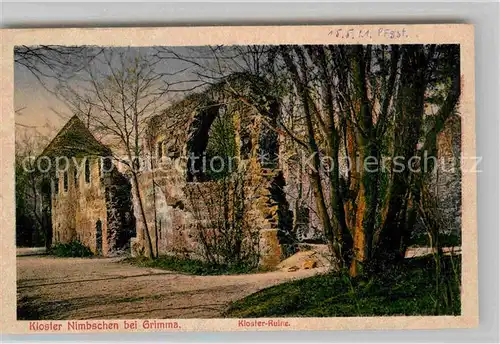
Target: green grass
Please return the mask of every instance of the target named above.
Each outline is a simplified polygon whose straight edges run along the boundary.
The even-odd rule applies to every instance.
[[[446,247],[461,246],[461,238],[452,233],[450,234],[439,234],[439,243],[442,247]],[[411,238],[410,245],[411,246],[421,247],[425,247],[429,246],[429,236],[425,233],[421,233]]]
[[[460,289],[458,284],[461,279],[452,272],[450,257],[444,257],[450,262],[443,262],[449,267],[440,274],[440,291],[436,294],[436,281],[433,262],[429,259],[414,259],[392,273],[368,279],[353,279],[331,274],[324,274],[267,288],[231,304],[224,314],[225,317],[330,317],[353,316],[384,316],[407,315],[460,315]],[[454,258],[455,269],[459,268],[459,258]]]
[[[58,257],[88,257],[93,256],[92,251],[87,247],[78,241],[76,240],[66,244],[58,243],[52,246],[49,253]]]
[[[195,275],[219,275],[242,274],[259,272],[263,272],[255,267],[244,265],[231,265],[233,266],[209,264],[200,260],[182,258],[171,256],[161,256],[155,259],[148,259],[143,257],[129,258],[124,260],[125,263],[128,263],[143,267],[155,268]]]

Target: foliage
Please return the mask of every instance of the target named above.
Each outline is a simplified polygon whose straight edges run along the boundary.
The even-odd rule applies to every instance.
[[[263,121],[268,121],[270,110],[270,98],[277,98],[281,112],[277,123],[267,123],[286,137],[291,144],[287,148],[293,150],[298,148],[312,158],[308,175],[311,192],[314,198],[312,209],[329,244],[338,270],[349,267],[353,276],[363,271],[363,266],[390,265],[403,257],[415,226],[423,181],[429,177],[426,173],[409,171],[413,157],[422,158],[425,151],[431,156],[437,156],[436,139],[448,118],[455,114],[460,95],[459,54],[458,45],[311,45],[307,46],[283,45],[259,47],[215,47],[198,48],[204,52],[185,59],[199,75],[215,75],[212,81],[224,80],[231,96],[255,108]],[[168,49],[158,48],[158,57],[169,59],[179,57]],[[352,164],[347,172],[337,167],[342,158],[349,158]],[[321,158],[330,158],[332,168],[327,172],[322,172]],[[244,75],[250,86],[244,88],[234,75]],[[385,173],[381,167],[384,157],[392,161]],[[377,161],[369,168],[362,168],[366,158]],[[403,171],[395,173],[396,159],[405,167]],[[206,61],[201,61],[196,56],[205,56]]]
[[[50,186],[45,178],[36,168],[36,162],[34,158],[39,151],[46,139],[37,132],[26,132],[23,134],[16,133],[15,176],[16,218],[16,245],[21,246],[50,246],[51,230],[48,220],[50,217],[50,208],[47,204],[47,195],[46,191],[50,190]]]
[[[449,288],[447,294],[435,295],[434,282],[436,277],[433,260],[427,257],[410,260],[397,269],[367,279],[362,277],[346,278],[337,274],[324,274],[297,281],[289,282],[262,290],[245,298],[231,304],[225,313],[225,317],[277,317],[281,316],[294,317],[374,316],[419,315],[461,315],[459,276],[454,275],[459,271],[460,258],[446,256],[441,258],[446,268],[442,270],[441,279],[449,281]],[[446,299],[448,303],[435,303],[439,298]]]
[[[29,172],[26,172],[20,165],[16,163],[15,175],[16,181],[15,187],[16,205],[16,246],[43,246],[44,243],[42,229],[40,223],[37,221],[34,207],[32,205],[35,195],[33,194],[31,185],[32,179]]]
[[[213,265],[238,266],[247,266],[254,269],[257,265],[259,260],[258,244],[259,240],[259,230],[251,220],[251,213],[252,200],[245,197],[250,191],[245,180],[245,172],[237,171],[218,181],[200,184],[196,183],[191,185],[192,189],[186,193],[196,221],[196,239],[201,248],[201,254],[206,261]],[[260,186],[253,185],[253,189]]]
[[[245,264],[233,265],[216,264],[200,260],[181,258],[173,256],[160,256],[153,260],[142,257],[134,258],[129,258],[124,261],[125,263],[129,263],[143,267],[155,268],[181,272],[194,275],[224,275],[237,274],[254,273],[258,271],[257,268]]]
[[[233,122],[232,113],[229,111],[222,111],[215,119],[210,129],[209,137],[207,147],[207,162],[213,160],[212,167],[207,169],[207,174],[210,180],[219,180],[227,177],[235,166],[231,159],[236,155],[235,129]],[[226,107],[221,107],[221,109],[226,109]],[[219,157],[216,159],[212,159],[215,157]]]
[[[69,243],[57,243],[51,247],[50,253],[58,257],[89,257],[94,255],[91,250],[80,242],[76,240],[74,240]]]
[[[282,149],[314,157],[306,174],[313,200],[310,207],[332,251],[338,270],[350,268],[352,276],[363,273],[364,266],[379,266],[385,269],[401,260],[415,233],[419,219],[423,219],[433,247],[442,247],[440,231],[447,227],[438,217],[447,204],[430,205],[423,189],[431,177],[428,172],[395,171],[395,158],[402,157],[401,165],[408,165],[413,157],[422,158],[425,152],[432,157],[438,156],[438,137],[451,117],[456,115],[460,96],[460,50],[458,45],[330,45],[230,46],[188,48],[181,54],[175,49],[157,46],[152,54],[141,55],[129,48],[110,48],[16,47],[15,62],[40,77],[46,68],[52,77],[60,80],[58,89],[79,116],[87,116],[87,126],[99,131],[127,155],[126,167],[132,175],[134,191],[143,225],[148,227],[135,164],[136,158],[145,152],[141,143],[145,133],[145,125],[163,106],[167,91],[188,92],[207,86],[206,91],[224,91],[224,99],[253,108],[266,128],[282,135],[292,144]],[[187,197],[204,197],[192,201],[194,215],[199,225],[197,238],[207,260],[213,264],[255,264],[257,253],[254,249],[258,230],[245,220],[251,201],[244,198],[251,194],[240,176],[224,169],[209,176],[221,186],[208,194],[197,192]],[[208,146],[200,153],[227,158],[234,157],[239,149],[231,111],[225,111],[212,125]],[[350,158],[352,162],[369,158],[377,159],[375,168],[352,167],[347,173],[339,168],[342,158]],[[181,72],[164,73],[155,68],[172,60],[183,60]],[[154,253],[150,231],[145,228],[146,254],[152,257]],[[386,172],[381,172],[381,162],[386,156],[393,161]],[[332,169],[323,172],[321,158],[330,158]],[[81,79],[74,83],[63,76],[65,70]],[[81,143],[87,140],[79,135],[67,141]],[[273,119],[271,108],[280,115]],[[75,66],[69,56],[78,58]],[[189,77],[179,78],[184,70]],[[40,70],[41,61],[48,67]]]

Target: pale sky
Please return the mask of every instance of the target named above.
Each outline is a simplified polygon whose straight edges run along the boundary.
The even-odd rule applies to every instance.
[[[14,103],[14,107],[16,111],[15,118],[15,122],[22,125],[16,125],[16,131],[31,130],[22,126],[36,127],[44,134],[50,134],[51,131],[60,129],[64,125],[65,120],[56,115],[50,108],[54,108],[63,113],[68,111],[66,106],[53,95],[44,88],[35,77],[25,68],[16,65],[14,75],[15,80]]]
[[[14,107],[16,111],[15,117],[16,127],[16,137],[26,133],[30,134],[37,131],[51,140],[64,125],[69,118],[73,115],[67,106],[53,94],[43,86],[37,78],[28,70],[23,66],[16,64],[14,70],[15,89],[14,96]],[[160,61],[157,66],[159,71],[170,73],[186,69],[190,65],[184,62],[175,60]],[[130,54],[140,53],[144,55],[151,54],[154,48],[146,47],[141,48],[115,48],[118,49],[130,49]],[[192,75],[187,71],[175,76],[169,77],[169,82],[188,79],[193,79]],[[55,81],[49,78],[43,80],[49,90],[56,85]],[[174,49],[177,53],[189,55],[187,48],[179,47]],[[166,96],[166,106],[168,106],[168,99],[173,98],[177,98],[181,95],[177,92]]]

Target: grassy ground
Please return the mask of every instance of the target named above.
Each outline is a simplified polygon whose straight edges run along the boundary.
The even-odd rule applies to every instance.
[[[439,275],[438,284],[436,284],[435,262],[428,258],[413,259],[396,271],[367,280],[361,279],[351,279],[331,274],[318,275],[310,278],[286,283],[262,290],[245,298],[232,303],[223,316],[230,317],[273,317],[277,316],[300,317],[370,316],[399,315],[440,315],[445,314],[460,315],[460,262],[459,258],[444,257]]]
[[[141,257],[133,258],[127,258],[124,262],[143,267],[148,267],[180,272],[188,274],[199,275],[221,275],[240,274],[262,272],[256,268],[245,265],[236,266],[238,265],[231,266],[210,264],[199,260],[178,258],[179,257],[166,256],[162,256],[152,260]]]

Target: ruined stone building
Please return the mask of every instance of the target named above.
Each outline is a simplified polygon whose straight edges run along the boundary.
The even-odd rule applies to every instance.
[[[436,142],[436,165],[432,172],[428,182],[430,193],[435,197],[436,215],[439,219],[443,228],[443,234],[452,236],[460,242],[461,238],[462,195],[461,144],[461,118],[457,115],[453,115],[444,123],[443,130],[437,135]]]
[[[295,252],[299,242],[318,243],[324,242],[307,171],[302,171],[284,135],[276,131],[280,109],[279,102],[268,93],[264,84],[245,75],[234,75],[226,80],[179,100],[148,121],[143,141],[145,166],[137,176],[141,202],[132,194],[130,181],[115,168],[110,170],[102,167],[112,162],[102,157],[111,156],[111,150],[96,140],[82,122],[75,115],[41,154],[53,159],[59,155],[72,159],[67,171],[52,174],[53,185],[50,199],[54,242],[80,241],[97,254],[108,255],[130,249],[133,255],[142,255],[149,249],[146,240],[149,235],[154,255],[174,255],[207,260],[217,263],[227,263],[227,259],[254,263],[264,267],[274,267],[282,260]],[[451,231],[460,233],[460,169],[446,176],[442,173],[435,183],[440,188],[452,187],[454,192],[446,193],[443,211],[449,220]],[[455,118],[438,137],[438,156],[456,156],[460,154],[460,119]],[[140,215],[144,212],[146,221]]]
[[[63,171],[50,170],[49,177],[51,184],[44,203],[49,207],[52,232],[52,243],[66,243],[77,240],[87,246],[96,254],[106,256],[131,248],[133,254],[142,254],[147,247],[145,240],[146,226],[152,241],[154,253],[159,255],[172,254],[204,259],[214,249],[214,259],[232,254],[230,250],[237,252],[237,260],[253,260],[261,266],[275,266],[286,256],[293,253],[294,240],[290,232],[291,211],[283,190],[285,182],[279,164],[279,142],[277,133],[269,129],[278,114],[278,104],[271,97],[264,99],[267,104],[265,116],[242,99],[243,95],[254,96],[259,94],[245,78],[238,77],[230,81],[241,94],[231,94],[222,83],[197,94],[186,97],[150,120],[144,140],[145,157],[152,157],[149,168],[140,172],[139,187],[147,221],[143,222],[137,199],[132,194],[130,180],[115,168],[110,172],[103,165],[112,163],[107,157],[113,155],[109,148],[97,141],[76,115],[64,126],[39,157],[47,157],[53,164],[59,156],[69,159],[69,167]],[[216,168],[206,169],[204,164],[215,156],[228,158],[227,165],[219,161]],[[262,120],[271,122],[265,126]]]
[[[462,179],[461,160],[462,156],[461,151],[461,119],[459,115],[454,115],[446,122],[443,130],[438,137],[438,157],[444,157],[443,164],[437,170],[436,194],[439,197],[440,209],[443,213],[444,220],[447,224],[447,232],[455,235],[461,239],[461,227],[462,223],[461,219],[462,213]]]
[[[43,163],[50,168],[47,178],[51,181],[51,187],[45,190],[44,204],[50,209],[52,232],[52,243],[67,243],[76,240],[89,247],[95,255],[109,256],[129,248],[130,239],[135,233],[135,222],[132,209],[130,194],[130,182],[113,166],[110,149],[97,141],[81,120],[74,115],[59,132],[38,158]]]
[[[283,188],[285,182],[279,164],[279,144],[278,135],[263,123],[263,119],[272,123],[277,118],[278,104],[271,98],[266,99],[268,112],[264,116],[254,107],[244,101],[244,97],[260,94],[248,80],[237,76],[230,80],[231,90],[223,83],[213,86],[201,93],[192,95],[174,104],[150,120],[146,144],[153,159],[151,171],[141,175],[141,192],[144,198],[149,230],[152,239],[155,252],[159,254],[177,254],[205,258],[212,250],[224,255],[224,240],[230,235],[232,248],[243,256],[252,251],[261,266],[276,266],[285,255],[293,253],[293,242],[290,231],[291,212]],[[144,223],[137,219],[137,237],[133,241],[138,249],[144,246]],[[220,158],[228,158],[224,164]],[[207,166],[213,161],[216,166]]]

